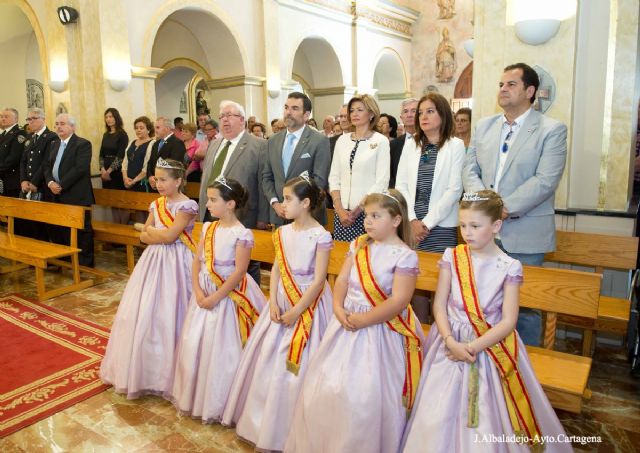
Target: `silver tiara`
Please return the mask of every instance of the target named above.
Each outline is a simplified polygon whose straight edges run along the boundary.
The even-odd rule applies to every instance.
[[[477,194],[479,193],[471,192],[467,192],[463,194],[463,196],[462,201],[467,202],[487,201],[490,199],[487,197],[482,197]]]
[[[159,157],[156,164],[156,168],[171,169],[180,170],[184,170],[184,168],[185,167],[172,165],[161,157]]]
[[[222,175],[215,179],[215,183],[216,182],[224,186],[230,190],[233,191],[233,189],[229,186],[225,177]]]
[[[399,200],[394,196],[387,190],[386,189],[381,192],[379,192],[383,195],[388,197],[392,199],[397,203],[400,204]]]
[[[302,179],[304,179],[310,186],[311,184],[311,183],[308,171],[305,170],[304,172],[299,175]]]

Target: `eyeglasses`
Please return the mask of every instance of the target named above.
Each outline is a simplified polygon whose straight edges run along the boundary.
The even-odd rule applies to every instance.
[[[508,152],[510,144],[510,141],[513,133],[513,129],[510,129],[508,133],[505,138],[505,139],[501,148],[502,153],[504,153]]]
[[[40,119],[40,117],[28,117],[27,116],[26,121],[34,121],[38,119]]]
[[[230,113],[225,113],[227,114],[220,114],[218,118],[220,120],[222,120],[226,118],[229,119],[232,117],[237,117],[241,118],[242,116],[242,115]]]

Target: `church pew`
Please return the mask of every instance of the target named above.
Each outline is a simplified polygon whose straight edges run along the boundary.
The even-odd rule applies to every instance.
[[[7,232],[0,232],[0,256],[10,260],[15,264],[0,269],[0,273],[5,273],[29,266],[34,267],[38,297],[40,301],[93,286],[94,281],[90,279],[82,280],[79,272],[86,269],[80,266],[78,254],[80,250],[77,243],[77,232],[84,227],[85,208],[81,206],[26,200],[8,197],[0,196],[0,213],[7,218],[8,223]],[[52,225],[70,228],[70,246],[61,245],[20,236],[14,234],[14,218],[37,221]],[[49,263],[71,268],[74,283],[69,285],[47,290],[45,286],[44,273]],[[70,262],[59,260],[69,256]],[[16,265],[16,261],[24,265]]]
[[[564,231],[556,231],[556,250],[545,255],[545,261],[589,267],[593,267],[596,273],[602,274],[605,269],[635,271],[638,251],[638,238],[598,234]],[[595,343],[594,331],[603,331],[626,336],[631,310],[631,294],[626,298],[620,298],[605,296],[600,296],[598,315],[597,319],[590,320],[573,316],[565,315],[559,317],[559,322],[565,324],[584,329],[582,355],[591,356]]]
[[[192,199],[197,200],[199,199],[200,183],[198,182],[187,182],[184,192],[188,197]]]
[[[145,245],[140,242],[140,232],[136,231],[132,225],[119,224],[111,222],[92,220],[92,227],[94,231],[94,238],[100,241],[124,245],[126,248],[127,266],[130,274],[135,266],[134,251],[134,247],[144,247]],[[160,196],[156,193],[137,192],[133,191],[95,188],[93,190],[96,205],[121,209],[126,209],[147,212],[150,204]]]
[[[593,319],[597,318],[601,276],[597,274],[560,269],[551,269],[525,266],[524,271],[524,283],[521,289],[520,306],[539,309],[546,313],[545,338],[544,347],[527,347],[527,351],[537,377],[550,400],[553,407],[577,413],[581,411],[583,397],[589,395],[587,384],[592,362],[590,358],[553,351],[555,336],[555,321],[558,313]],[[437,285],[438,271],[437,263],[441,255],[423,252],[418,252],[420,272],[417,280],[416,289],[435,291]],[[274,256],[271,233],[254,230],[255,247],[252,252],[252,259],[273,264]],[[329,281],[332,287],[341,268],[348,249],[348,243],[336,241],[330,255],[328,274]]]

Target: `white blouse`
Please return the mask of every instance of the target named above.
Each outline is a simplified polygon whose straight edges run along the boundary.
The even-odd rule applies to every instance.
[[[373,193],[378,193],[388,188],[390,173],[390,149],[389,140],[382,134],[375,132],[370,138],[359,143],[351,171],[350,169],[350,154],[357,143],[351,139],[351,133],[344,134],[336,141],[329,177],[329,187],[331,192],[339,189],[342,204],[345,209],[351,210],[355,209],[366,195]]]

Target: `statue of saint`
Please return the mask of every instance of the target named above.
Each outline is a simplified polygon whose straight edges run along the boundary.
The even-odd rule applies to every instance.
[[[456,53],[454,45],[449,36],[449,30],[445,27],[442,32],[442,38],[438,46],[436,54],[436,77],[439,82],[449,82],[453,80],[457,66],[455,57]]]

